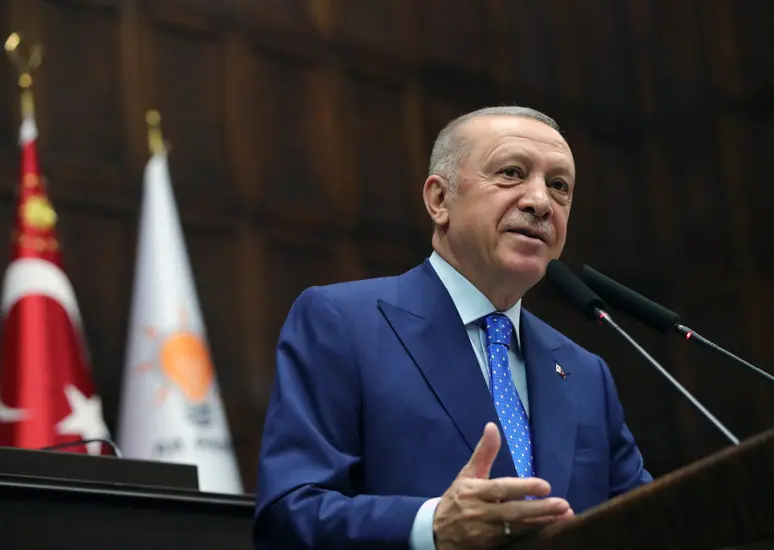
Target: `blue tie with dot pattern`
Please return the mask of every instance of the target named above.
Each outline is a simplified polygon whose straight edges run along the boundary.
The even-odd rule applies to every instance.
[[[487,340],[487,353],[490,369],[490,388],[498,416],[519,477],[530,477],[534,475],[529,420],[512,378],[509,362],[508,351],[514,331],[512,322],[505,315],[494,313],[484,317],[484,324]]]

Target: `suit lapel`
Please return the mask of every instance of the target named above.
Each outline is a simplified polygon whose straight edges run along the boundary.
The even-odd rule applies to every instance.
[[[472,453],[479,440],[487,422],[494,422],[502,432],[491,396],[464,326],[451,298],[428,261],[402,276],[397,303],[392,305],[380,299],[379,307],[417,366],[440,403],[454,423]],[[517,474],[503,437],[503,443],[491,471],[491,477],[509,477]]]
[[[571,378],[563,379],[556,371],[557,363],[561,364],[560,343],[528,312],[522,310],[521,325],[522,351],[526,366],[530,406],[530,422],[532,434],[535,475],[548,481],[552,488],[552,496],[565,497],[568,489],[574,455],[577,424],[574,408],[570,398]]]

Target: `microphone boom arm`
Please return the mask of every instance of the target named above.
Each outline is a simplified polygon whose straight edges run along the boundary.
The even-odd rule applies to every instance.
[[[608,313],[598,308],[594,308],[599,317],[600,321],[608,325],[624,338],[654,367],[665,377],[707,418],[735,445],[739,445],[739,439],[727,428],[710,412],[686,389],[671,375],[641,346],[625,331],[616,323]]]
[[[774,383],[774,376],[767,372],[757,367],[728,351],[702,336],[694,330],[682,324],[676,324],[674,330],[681,335],[687,340],[691,339],[711,350],[716,351],[726,356],[726,357],[743,365]]]

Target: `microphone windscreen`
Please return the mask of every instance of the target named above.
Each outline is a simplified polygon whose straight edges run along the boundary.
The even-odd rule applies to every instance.
[[[658,331],[665,333],[672,331],[681,318],[678,314],[656,303],[586,265],[585,264],[581,271],[581,278],[608,303],[615,308],[633,317],[642,323]]]
[[[546,277],[550,284],[576,309],[584,316],[590,320],[597,321],[598,316],[594,308],[607,309],[604,301],[567,267],[560,260],[554,259],[549,262],[546,269]]]

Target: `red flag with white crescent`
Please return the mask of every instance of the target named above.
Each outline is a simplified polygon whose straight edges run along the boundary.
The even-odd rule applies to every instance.
[[[32,113],[28,111],[23,118],[20,134],[21,146],[21,166],[10,262],[5,275],[2,292],[2,338],[0,342],[0,446],[6,446],[35,449],[88,439],[110,437],[103,418],[100,398],[95,391],[86,347],[83,339],[81,319],[74,291],[64,270],[56,227],[57,216],[50,203],[45,183],[40,174],[37,151],[37,131]],[[61,449],[65,451],[98,454],[106,451],[100,442]]]

